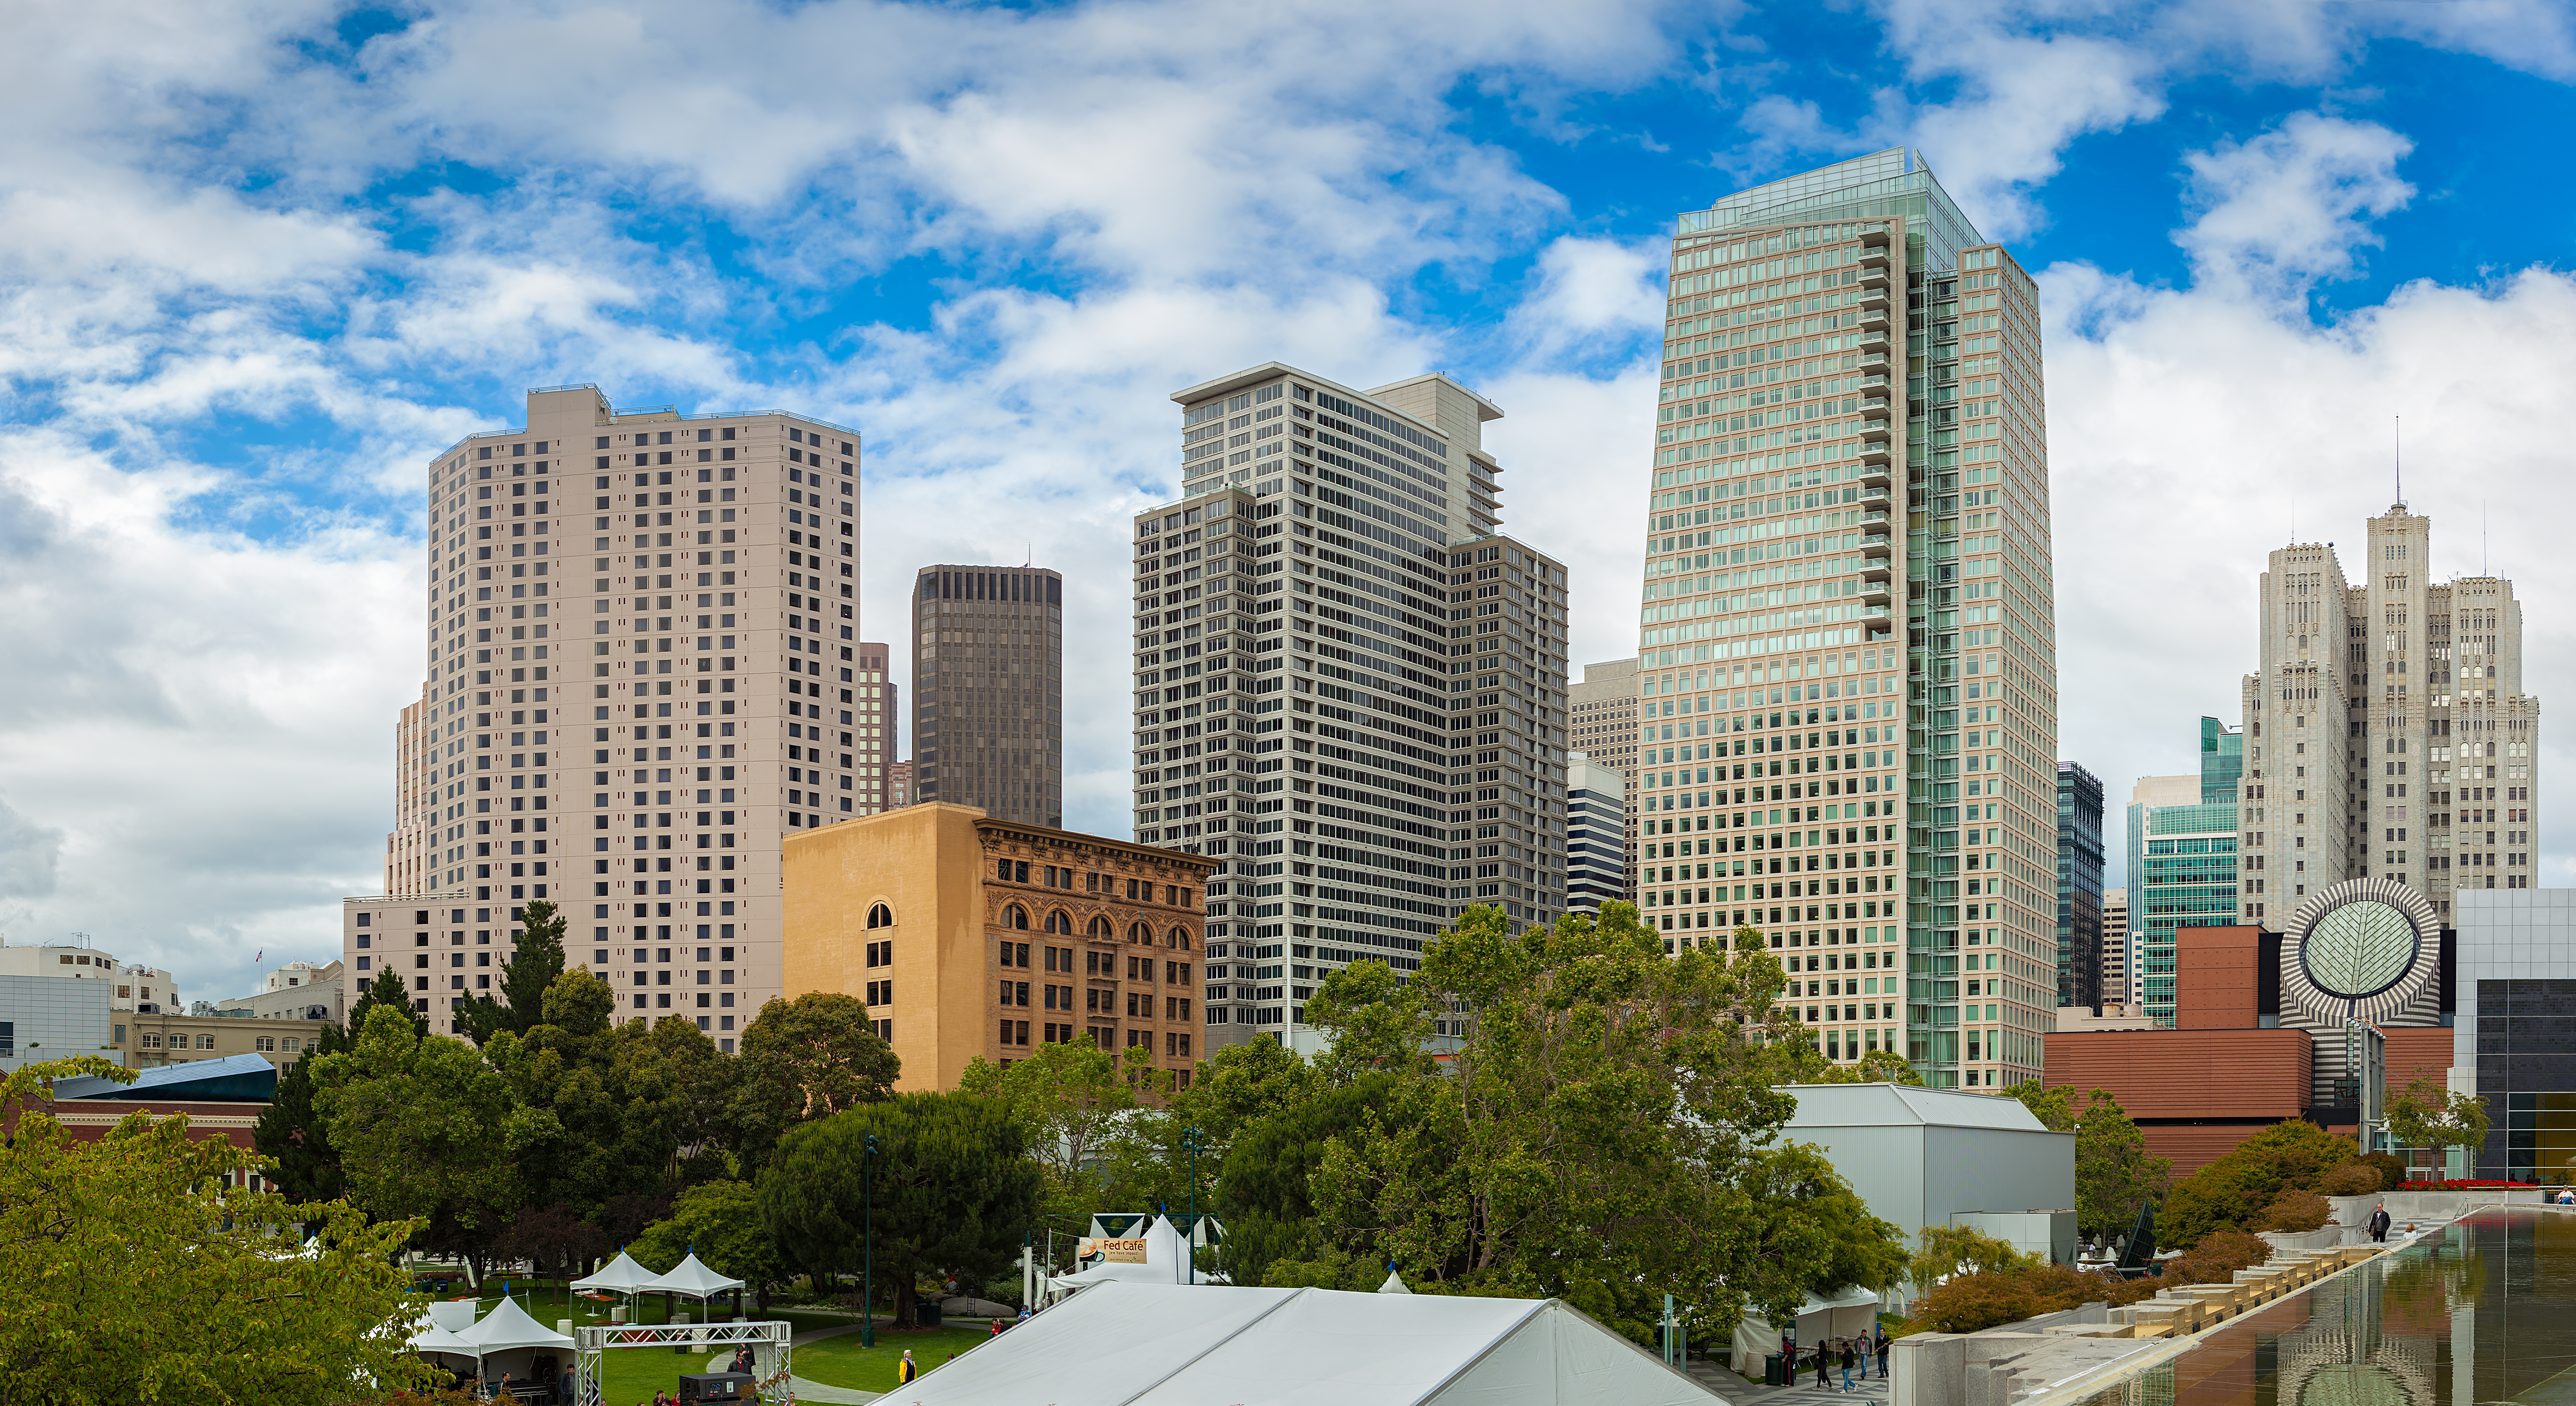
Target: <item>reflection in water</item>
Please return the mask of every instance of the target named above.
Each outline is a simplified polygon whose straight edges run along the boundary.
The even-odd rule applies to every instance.
[[[2489,1406],[2576,1406],[2576,1214],[2535,1209],[2485,1212],[2345,1276],[2209,1333],[2194,1351],[2093,1394],[2083,1406]]]

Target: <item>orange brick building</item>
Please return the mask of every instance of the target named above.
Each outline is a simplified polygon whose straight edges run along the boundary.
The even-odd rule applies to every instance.
[[[786,996],[830,990],[861,998],[903,1062],[899,1090],[949,1089],[977,1055],[1006,1063],[1050,1042],[1070,1043],[1087,1032],[1105,1049],[1143,1048],[1184,1084],[1205,1048],[1200,996],[1205,881],[1213,863],[1194,855],[1027,823],[995,820],[976,807],[930,802],[793,835],[784,845],[784,987]]]

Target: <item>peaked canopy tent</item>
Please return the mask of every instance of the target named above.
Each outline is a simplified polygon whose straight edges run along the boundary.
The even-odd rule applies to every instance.
[[[1835,1338],[1856,1338],[1873,1330],[1881,1300],[1877,1292],[1848,1285],[1829,1300],[1809,1295],[1795,1319],[1795,1342],[1802,1352]],[[1749,1310],[1737,1325],[1729,1346],[1732,1368],[1750,1380],[1762,1380],[1765,1356],[1780,1351],[1781,1331],[1772,1322]]]
[[[1098,1282],[966,1355],[923,1375],[907,1389],[904,1406],[1020,1406],[1033,1400],[1078,1406],[1196,1406],[1209,1402],[1288,1406],[1325,1400],[1346,1406],[1724,1406],[1724,1400],[1563,1302],[1110,1281]],[[1120,1344],[1114,1355],[1097,1351],[1102,1340]],[[1087,1364],[1079,1373],[1064,1370],[1068,1360]]]
[[[617,1256],[595,1274],[573,1282],[570,1286],[573,1290],[625,1294],[654,1291],[655,1275],[621,1249]]]
[[[1153,1218],[1140,1229],[1130,1228],[1124,1237],[1144,1240],[1146,1259],[1143,1264],[1110,1262],[1097,1263],[1071,1274],[1048,1277],[1049,1289],[1061,1292],[1111,1280],[1172,1285],[1188,1283],[1189,1244],[1167,1218]]]
[[[718,1294],[745,1288],[745,1281],[720,1275],[700,1261],[692,1251],[681,1263],[665,1274],[654,1276],[639,1287],[639,1291],[670,1293],[703,1301]]]

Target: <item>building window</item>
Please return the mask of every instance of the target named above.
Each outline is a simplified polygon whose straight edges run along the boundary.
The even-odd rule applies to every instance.
[[[878,903],[871,906],[867,916],[865,926],[870,929],[894,926],[894,919],[887,904]]]

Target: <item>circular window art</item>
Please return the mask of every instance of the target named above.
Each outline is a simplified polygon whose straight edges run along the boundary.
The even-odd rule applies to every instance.
[[[2387,989],[2406,975],[2416,959],[2419,938],[2414,924],[2405,913],[2385,903],[2365,900],[2343,904],[2322,915],[2308,931],[2300,947],[2300,963],[2306,975],[2323,993],[2346,999],[2360,999]]]

